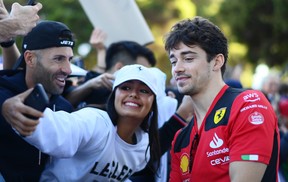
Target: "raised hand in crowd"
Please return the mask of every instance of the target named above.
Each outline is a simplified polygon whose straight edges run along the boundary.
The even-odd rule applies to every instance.
[[[93,69],[96,71],[100,73],[104,73],[106,69],[105,57],[106,55],[106,48],[104,44],[105,39],[106,41],[107,35],[105,32],[98,28],[96,28],[92,31],[89,42],[94,49],[96,49],[97,53],[97,66]]]
[[[18,3],[13,3],[10,14],[8,12],[4,5],[3,0],[0,0],[0,44],[2,49],[3,61],[3,69],[12,69],[20,54],[19,50],[16,45],[14,39],[17,36],[23,36],[30,32],[33,27],[34,29],[39,18],[38,12],[42,8],[42,4],[38,3],[34,6],[22,6]]]
[[[42,8],[42,4],[40,3],[35,4],[37,5],[31,6],[22,6],[18,3],[13,3],[11,9],[11,11],[9,15],[6,14],[4,9],[6,9],[2,0],[0,1],[1,9],[1,16],[0,25],[1,29],[0,38],[0,42],[3,42],[8,41],[12,38],[25,35],[29,32],[30,32],[32,28],[36,26],[36,24],[40,17],[39,17],[38,13]]]
[[[106,88],[112,91],[112,87],[115,76],[112,74],[108,73],[104,73],[96,77],[91,79],[76,87],[73,91],[66,95],[66,99],[75,107],[88,95],[94,90],[105,88]]]

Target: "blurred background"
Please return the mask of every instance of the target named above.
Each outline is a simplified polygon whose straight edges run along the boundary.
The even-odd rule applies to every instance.
[[[288,82],[287,78],[288,60],[288,20],[287,22],[288,13],[287,9],[288,5],[288,0],[189,0],[135,0],[153,34],[155,41],[147,46],[153,51],[157,59],[157,66],[166,73],[168,82],[171,77],[169,61],[163,45],[163,37],[177,21],[198,15],[207,18],[221,28],[228,39],[229,43],[229,52],[228,69],[225,77],[229,78],[240,79],[244,87],[250,87],[257,88],[260,83],[265,76],[272,72],[280,75],[282,80]],[[83,45],[88,44],[93,27],[78,0],[37,0],[43,4],[43,8],[40,12],[41,19],[60,21],[68,25],[75,34],[76,38],[76,46],[74,54],[80,56],[83,61],[83,68],[90,70],[96,63],[96,52],[92,49],[83,49]],[[17,2],[23,5],[28,1],[22,0],[4,0],[5,5],[8,10],[13,2]],[[21,46],[21,38],[17,38],[17,42],[19,49]]]

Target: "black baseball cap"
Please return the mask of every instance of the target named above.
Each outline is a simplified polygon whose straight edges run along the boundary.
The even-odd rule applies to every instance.
[[[25,69],[25,65],[24,54],[26,50],[37,50],[54,47],[70,47],[73,49],[75,42],[73,38],[73,35],[70,29],[64,24],[60,22],[54,21],[45,20],[39,22],[23,39],[21,56],[19,58],[14,66],[15,69],[20,68],[21,68]]]

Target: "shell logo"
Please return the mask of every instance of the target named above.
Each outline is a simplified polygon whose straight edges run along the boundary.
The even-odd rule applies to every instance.
[[[188,172],[189,160],[188,154],[184,154],[181,156],[180,163],[180,168],[183,174],[187,173]]]

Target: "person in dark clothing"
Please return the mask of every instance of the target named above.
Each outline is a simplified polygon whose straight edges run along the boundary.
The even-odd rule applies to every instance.
[[[288,132],[282,135],[284,136],[281,137],[280,144],[280,161],[279,159],[280,163],[280,173],[287,182],[288,179]]]
[[[73,56],[73,52],[74,42],[72,33],[67,26],[62,23],[53,21],[40,21],[33,30],[24,37],[22,47],[22,53],[15,66],[16,70],[4,70],[0,72],[0,106],[2,111],[2,105],[5,100],[34,87],[38,83],[42,84],[50,99],[50,103],[49,106],[53,111],[62,110],[69,112],[73,112],[73,107],[66,99],[61,96],[64,88],[66,78],[71,73],[70,62]],[[48,155],[44,154],[33,146],[27,143],[14,131],[1,114],[0,117],[0,144],[1,148],[0,153],[0,180],[1,178],[1,174],[5,181],[38,181],[48,158]]]
[[[286,178],[285,179],[287,182],[288,178],[288,105],[287,88],[288,88],[286,84],[282,84],[280,88],[279,93],[281,95],[280,99],[278,103],[279,117],[280,139],[280,154],[279,167],[280,177]]]

